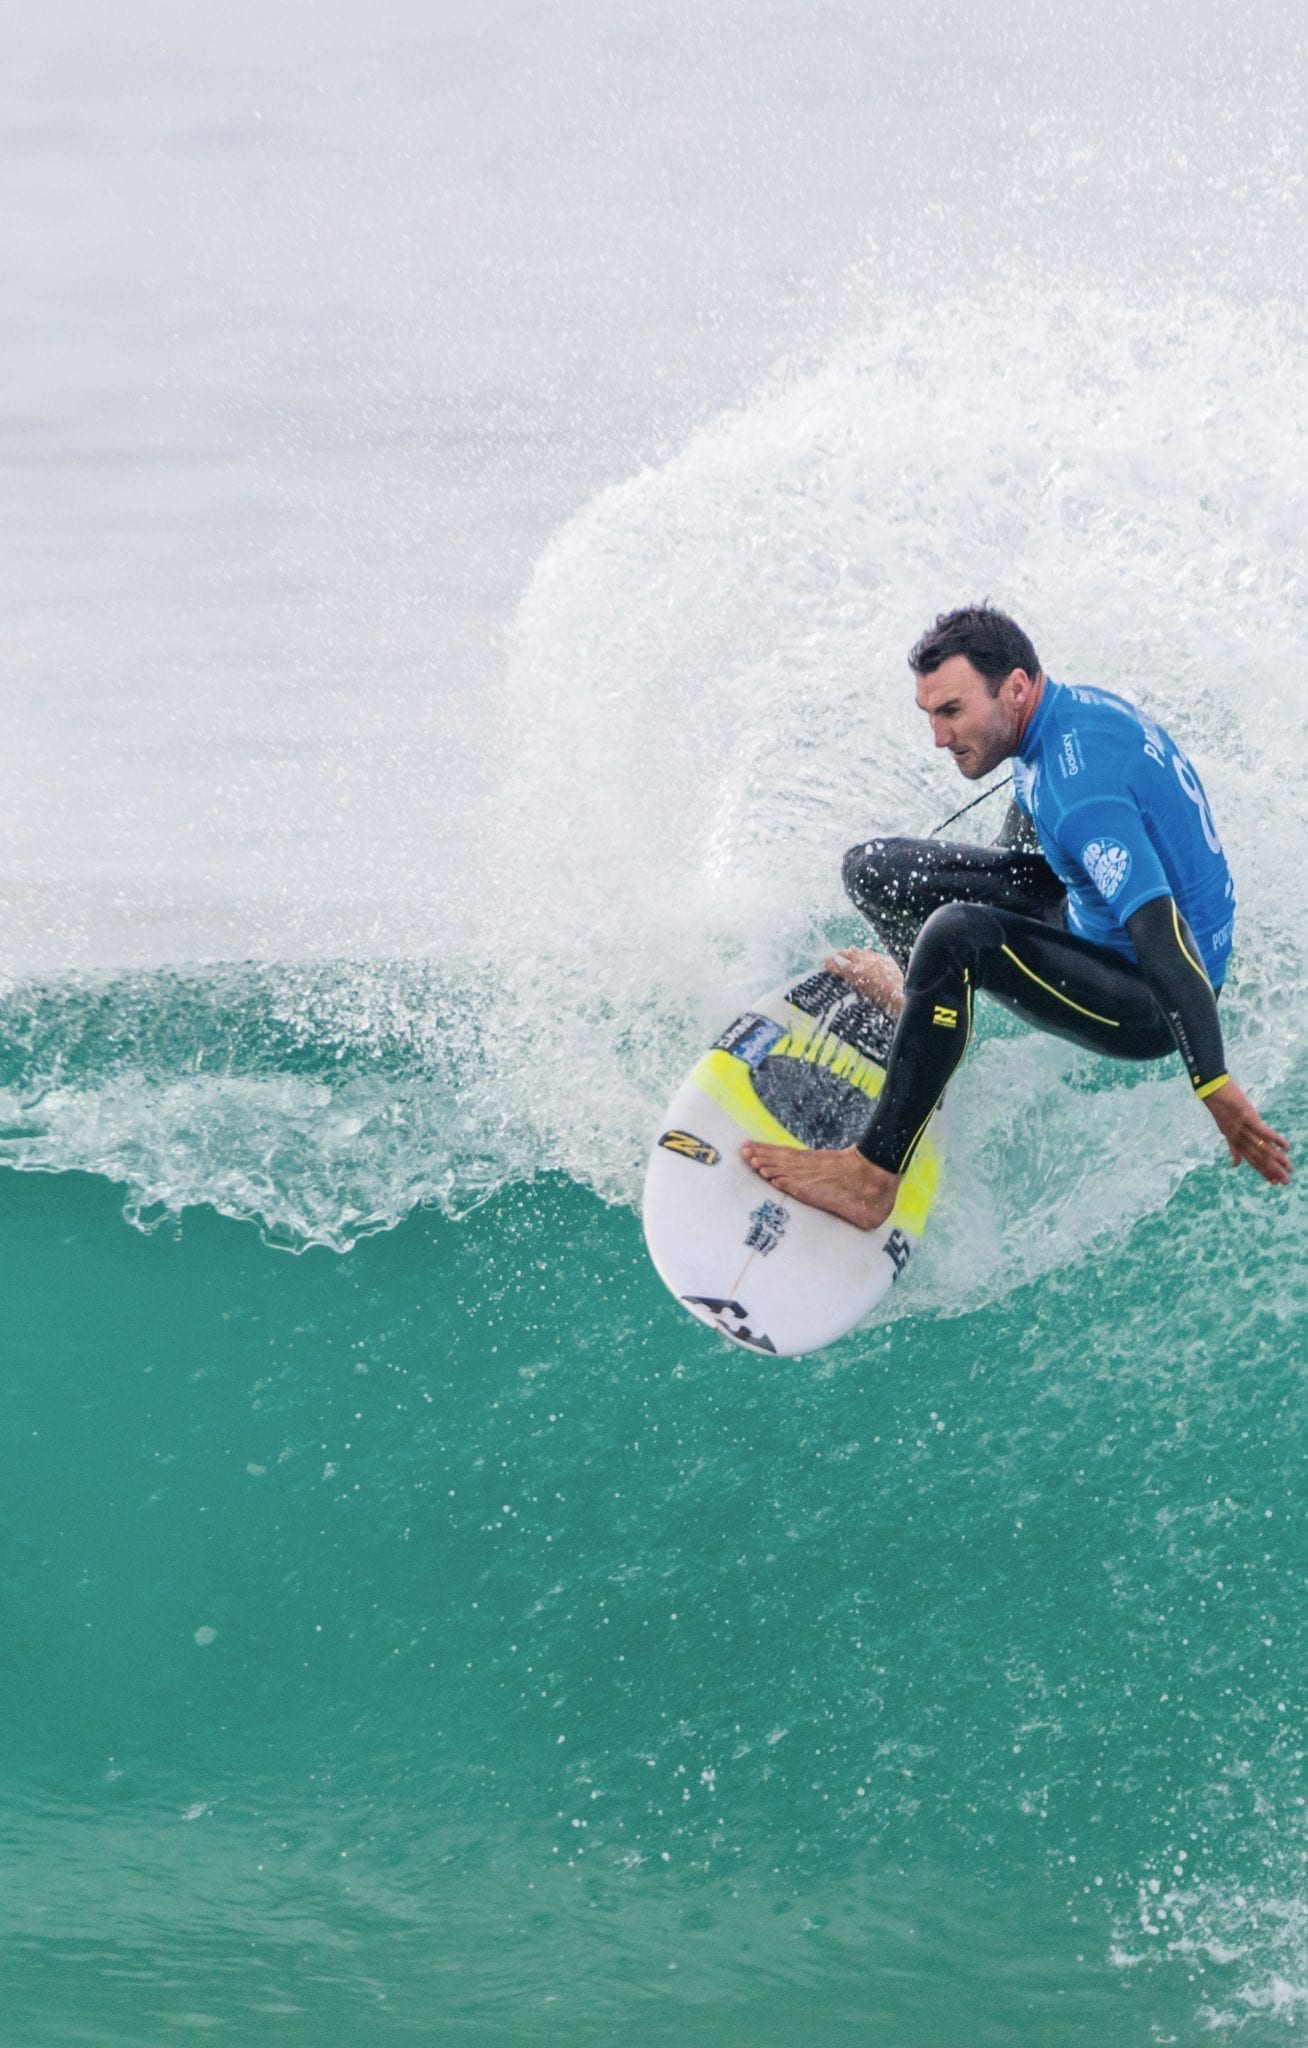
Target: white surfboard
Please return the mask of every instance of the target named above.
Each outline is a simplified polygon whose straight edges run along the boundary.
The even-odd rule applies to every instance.
[[[812,1352],[848,1333],[871,1312],[905,1271],[926,1225],[940,1178],[943,1134],[939,1109],[920,1140],[890,1219],[871,1233],[779,1193],[746,1166],[739,1149],[746,1138],[805,1147],[842,1148],[862,1135],[882,1085],[893,1026],[882,1011],[832,974],[818,968],[764,997],[730,1025],[695,1067],[668,1107],[646,1171],[643,1212],[648,1249],[662,1279],[686,1310],[741,1346],[786,1357]]]

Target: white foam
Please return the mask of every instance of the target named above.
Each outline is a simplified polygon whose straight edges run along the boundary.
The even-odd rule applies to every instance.
[[[1257,2017],[1271,2018],[1291,2029],[1301,2024],[1308,2009],[1308,1907],[1297,1892],[1208,1882],[1182,1886],[1150,1878],[1139,1884],[1134,1927],[1120,1926],[1109,1946],[1109,1960],[1116,1969],[1161,1968],[1179,1962],[1198,1988],[1195,2018],[1207,2032],[1239,2032]]]

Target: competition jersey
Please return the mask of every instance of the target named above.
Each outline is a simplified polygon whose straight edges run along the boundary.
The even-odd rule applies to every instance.
[[[1062,685],[1047,677],[1039,705],[1014,762],[1014,796],[1033,821],[1046,859],[1068,889],[1067,928],[1081,937],[1135,959],[1125,922],[1147,901],[1171,895],[1195,936],[1214,989],[1223,984],[1232,940],[1235,908],[1234,886],[1207,800],[1194,767],[1168,734],[1135,705],[1106,691]]]

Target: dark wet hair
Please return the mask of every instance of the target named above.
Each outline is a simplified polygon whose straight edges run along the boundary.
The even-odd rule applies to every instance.
[[[909,666],[917,676],[931,675],[949,658],[962,654],[985,679],[990,694],[995,696],[1002,681],[1018,667],[1034,678],[1041,672],[1039,659],[1028,635],[1007,615],[985,602],[938,615],[932,627],[920,638],[908,655]]]

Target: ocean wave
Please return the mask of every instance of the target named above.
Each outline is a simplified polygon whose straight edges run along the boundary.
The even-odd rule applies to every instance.
[[[635,1202],[650,1131],[689,1060],[752,996],[860,929],[839,898],[841,852],[874,830],[926,830],[960,795],[913,709],[903,650],[939,606],[986,593],[1021,615],[1055,674],[1124,689],[1165,718],[1200,762],[1241,895],[1234,968],[1221,1011],[1234,1068],[1269,1109],[1303,1057],[1308,961],[1291,869],[1308,820],[1303,784],[1282,766],[1305,721],[1292,683],[1308,654],[1308,592],[1297,564],[1308,491],[1298,316],[1194,299],[1138,307],[1100,287],[1046,292],[1015,327],[1007,282],[929,322],[871,304],[841,343],[803,371],[784,365],[751,402],[705,429],[668,462],[603,492],[559,531],[537,564],[514,623],[501,695],[487,710],[487,752],[506,746],[500,774],[441,889],[478,934],[423,958],[231,966],[12,985],[0,1004],[5,1161],[24,1168],[85,1168],[121,1180],[141,1221],[200,1201],[257,1221],[277,1243],[345,1246],[430,1201],[457,1214],[509,1180],[560,1170],[608,1201]],[[1113,1067],[989,1018],[954,1094],[949,1183],[902,1311],[970,1306],[1125,1234],[1217,1150],[1176,1071]]]

